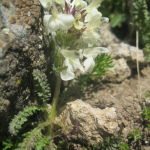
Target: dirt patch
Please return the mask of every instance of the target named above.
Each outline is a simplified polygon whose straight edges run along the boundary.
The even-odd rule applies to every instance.
[[[142,110],[144,105],[146,105],[145,98],[145,93],[149,91],[150,89],[150,79],[149,75],[150,73],[150,69],[149,67],[145,67],[145,68],[141,70],[141,80],[140,87],[136,72],[132,71],[132,76],[129,78],[121,82],[117,82],[107,81],[104,80],[100,82],[96,82],[94,81],[86,87],[82,93],[80,92],[75,92],[75,89],[73,94],[69,96],[74,98],[75,99],[79,98],[81,99],[85,102],[86,102],[92,105],[93,107],[103,109],[107,107],[113,107],[116,109],[118,122],[120,129],[125,140],[126,141],[128,142],[128,137],[127,139],[128,134],[134,130],[134,129],[138,128],[144,133],[144,137],[143,139],[144,141],[148,141],[149,144],[150,142],[149,135],[148,131],[146,127],[144,127],[143,122],[141,115]],[[141,144],[140,149],[144,149],[141,142]],[[141,98],[140,97],[140,92],[139,88],[141,87]],[[133,149],[137,146],[133,145]]]

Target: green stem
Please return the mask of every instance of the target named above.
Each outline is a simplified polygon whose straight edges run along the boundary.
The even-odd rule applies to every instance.
[[[50,133],[49,134],[52,138],[53,134],[53,123],[55,116],[56,112],[56,108],[59,94],[60,90],[61,80],[60,76],[57,76],[56,85],[53,99],[52,107],[49,120],[50,124]]]

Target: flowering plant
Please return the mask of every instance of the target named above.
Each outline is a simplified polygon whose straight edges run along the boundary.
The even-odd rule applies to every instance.
[[[78,81],[79,85],[82,81],[86,82],[89,77],[96,77],[104,72],[104,68],[108,68],[112,67],[109,65],[112,61],[108,55],[108,57],[101,53],[109,52],[108,48],[100,47],[95,47],[95,44],[100,41],[99,37],[100,25],[105,22],[108,22],[108,18],[104,18],[100,12],[98,12],[97,8],[103,0],[95,0],[88,5],[85,1],[81,0],[73,0],[72,2],[69,0],[40,0],[41,3],[45,10],[44,13],[45,13],[43,21],[45,32],[50,38],[52,45],[52,57],[54,60],[54,65],[53,70],[57,73],[57,77],[53,99],[52,108],[48,107],[47,103],[51,95],[49,86],[47,82],[46,76],[40,70],[36,69],[33,72],[35,91],[38,97],[36,97],[40,102],[40,106],[30,106],[25,108],[16,115],[11,121],[9,125],[9,132],[13,135],[17,135],[16,138],[12,144],[11,139],[2,143],[6,147],[3,149],[16,149],[18,146],[18,149],[56,149],[56,145],[53,142],[53,126],[61,127],[63,128],[55,134],[62,133],[67,136],[75,133],[79,127],[79,123],[74,126],[73,129],[66,133],[66,128],[59,122],[54,120],[58,98],[60,91],[61,80],[67,81],[75,78],[75,72],[78,68],[83,72],[89,72],[83,78],[81,77]],[[42,111],[43,115],[39,115],[42,119],[37,118],[33,124],[31,121],[27,122],[30,116],[37,111]],[[21,137],[19,136],[19,129],[23,133]],[[29,127],[33,125],[35,129],[30,130]],[[97,73],[92,76],[93,71]],[[95,60],[95,56],[99,55]],[[65,90],[67,95],[68,90]],[[29,131],[28,132],[24,134],[25,131]],[[84,57],[84,61],[82,65],[82,63]],[[26,130],[23,128],[28,128]],[[58,100],[62,100],[62,98]]]
[[[104,23],[109,21],[109,19],[101,16],[102,15],[97,9],[103,0],[94,0],[88,5],[86,1],[80,0],[39,0],[44,9],[44,13],[43,22],[45,31],[48,36],[50,36],[51,42],[53,44],[52,57],[54,60],[54,65],[53,70],[57,73],[57,77],[52,107],[50,115],[48,119],[51,125],[48,132],[52,137],[53,131],[53,123],[55,115],[56,109],[59,93],[61,81],[62,80],[66,81],[74,79],[76,70],[79,69],[84,73],[89,72],[87,73],[92,73],[95,63],[94,57],[100,54],[109,52],[108,48],[100,47],[95,47],[95,43],[100,42],[99,31],[100,33],[100,25]],[[85,58],[82,65],[82,61],[85,56]]]
[[[97,56],[99,54],[109,52],[108,48],[100,47],[94,47],[95,44],[100,41],[99,30],[100,32],[100,25],[104,23],[109,21],[109,19],[101,16],[102,15],[97,9],[103,0],[95,0],[88,5],[85,1],[81,0],[73,0],[71,3],[71,0],[40,0],[41,3],[44,9],[50,11],[52,14],[45,14],[43,19],[44,27],[45,31],[47,35],[51,35],[52,40],[55,45],[54,56],[55,60],[54,65],[55,70],[59,71],[60,76],[62,80],[66,81],[74,79],[76,70],[79,69],[83,72],[87,72],[91,73],[95,64],[93,56]],[[84,56],[86,58],[82,66],[81,62]]]

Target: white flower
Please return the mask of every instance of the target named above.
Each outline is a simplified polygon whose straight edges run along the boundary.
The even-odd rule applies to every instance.
[[[98,8],[103,0],[93,0],[86,8],[86,12],[88,12],[88,13],[92,11],[93,8]]]
[[[69,61],[68,57],[67,60],[66,58],[63,64],[63,66],[67,66],[67,68],[60,73],[61,79],[65,81],[71,80],[74,79],[75,75],[73,71],[73,67],[72,66],[69,62]]]
[[[96,8],[93,8],[91,12],[87,14],[85,18],[85,22],[89,22],[86,24],[87,29],[82,33],[82,36],[83,40],[86,44],[87,42],[89,46],[91,46],[100,41],[100,37],[98,33],[96,32],[94,31],[96,31],[95,28],[99,26],[97,22],[99,22],[100,19],[102,15]]]
[[[86,25],[87,29],[82,33],[82,37],[84,42],[89,44],[89,47],[97,43],[98,42],[100,42],[100,38],[99,35],[96,30],[103,22],[107,22],[108,21],[108,17],[107,19],[101,16],[103,15],[95,8],[93,8],[91,12],[87,14],[85,18],[85,22],[89,22]]]
[[[91,12],[87,14],[85,18],[85,22],[88,22],[87,25],[88,28],[93,27],[91,28],[96,28],[100,26],[102,24],[99,23],[102,16],[102,14],[95,8],[93,8]]]
[[[64,60],[63,66],[67,66],[67,68],[62,71],[60,75],[61,75],[61,79],[65,81],[73,79],[75,76],[74,72],[78,69],[80,69],[83,73],[84,71],[83,67],[80,63],[80,60],[78,60],[83,58],[83,57],[80,51],[72,50],[66,50],[62,49],[64,50],[60,50],[60,52],[65,58],[65,62]]]
[[[84,62],[85,72],[93,73],[92,72],[92,71],[95,65],[95,60],[94,62],[93,56],[97,56],[98,54],[110,52],[109,51],[107,48],[101,47],[96,47],[94,48],[89,48],[81,50],[79,51],[82,52],[83,56],[85,56],[87,58]]]
[[[79,10],[83,8],[87,7],[87,3],[85,1],[81,0],[72,0],[74,1],[70,4],[73,6],[75,5],[76,6],[76,10]]]
[[[71,15],[73,14],[59,14],[54,4],[52,11],[52,15],[44,15],[44,24],[45,30],[47,34],[54,32],[59,29],[63,30],[67,30],[71,28],[73,25],[74,21],[75,21],[73,16]]]
[[[85,1],[81,0],[73,0],[71,3],[71,0],[66,0],[66,2],[72,6],[72,9],[75,5],[76,9],[77,10],[81,10],[79,9],[86,8],[87,7],[87,3]]]
[[[87,28],[82,34],[83,41],[89,45],[89,47],[93,45],[99,41],[100,41],[100,37],[98,33],[96,32],[95,31],[92,27],[91,28]]]

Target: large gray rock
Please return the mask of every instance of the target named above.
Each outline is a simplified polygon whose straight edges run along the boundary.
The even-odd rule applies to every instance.
[[[45,41],[41,39],[41,36],[44,37],[43,30],[41,11],[41,7],[38,0],[23,0],[25,1],[19,0],[1,0],[0,3],[0,136],[0,141],[5,139],[3,139],[8,131],[8,125],[11,119],[21,110],[25,107],[29,105],[33,105],[38,102],[36,102],[34,93],[32,72],[34,68],[37,68],[44,72],[46,71],[47,67],[46,63],[49,56],[50,50],[48,46],[49,42],[48,41],[46,46]],[[46,51],[43,47],[48,50]]]
[[[116,112],[114,107],[110,108],[106,107],[105,109],[93,108],[90,104],[86,103],[79,99],[72,102],[67,103],[66,105],[59,110],[56,120],[62,122],[64,126],[71,128],[78,122],[79,124],[79,130],[76,135],[73,135],[72,138],[77,140],[81,142],[86,144],[93,145],[97,144],[104,138],[113,135],[118,129],[117,117]]]

